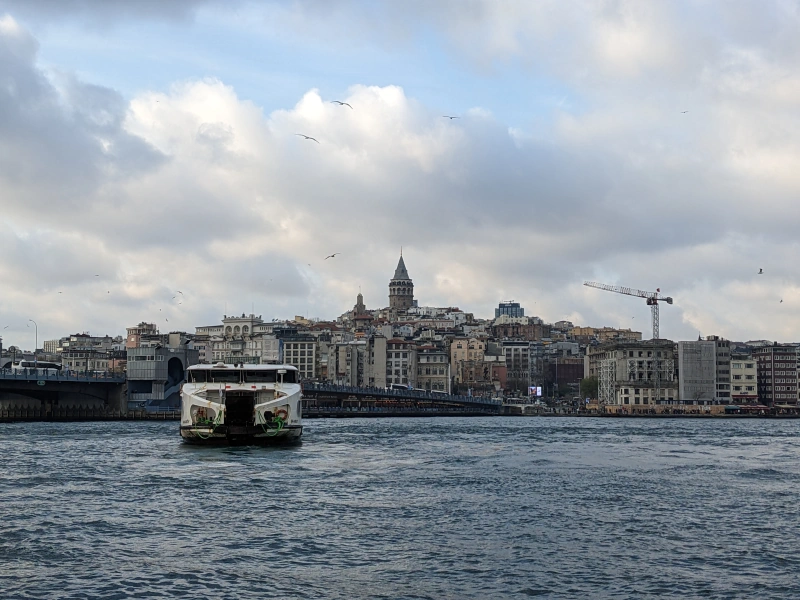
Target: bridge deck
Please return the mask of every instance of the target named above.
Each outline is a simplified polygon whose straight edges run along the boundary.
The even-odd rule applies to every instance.
[[[366,398],[426,401],[441,403],[474,406],[485,406],[499,408],[502,404],[501,400],[489,397],[466,396],[446,394],[442,393],[416,390],[400,390],[370,387],[360,387],[313,383],[307,382],[302,384],[304,396],[323,394],[329,394],[337,396],[353,396],[357,398]]]
[[[49,373],[41,369],[24,369],[20,370],[4,369],[0,369],[0,379],[5,380],[28,381],[65,382],[92,382],[115,383],[124,383],[126,380],[125,374],[100,372],[96,373],[91,372]]]

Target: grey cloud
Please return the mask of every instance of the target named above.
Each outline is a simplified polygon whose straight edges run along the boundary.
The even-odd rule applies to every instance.
[[[121,127],[126,105],[115,91],[84,84],[66,77],[63,96],[35,63],[35,40],[26,32],[20,29],[0,36],[0,80],[5,83],[0,90],[0,184],[5,183],[19,210],[38,211],[40,218],[57,220],[83,203],[110,170],[122,170],[130,174],[153,167],[160,162],[159,156],[152,148],[124,132]]]
[[[119,20],[133,17],[138,18],[180,20],[189,20],[199,8],[217,2],[217,0],[137,0],[133,1],[121,0],[0,0],[0,12],[5,11],[41,21],[54,21],[66,18],[80,18],[96,25],[108,26]]]

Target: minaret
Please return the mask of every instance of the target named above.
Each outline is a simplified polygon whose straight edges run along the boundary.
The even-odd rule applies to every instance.
[[[366,313],[366,308],[363,301],[363,296],[360,290],[357,296],[357,301],[353,309],[354,315],[360,315]]]
[[[393,277],[389,284],[389,308],[397,310],[405,310],[413,306],[414,299],[413,288],[413,283],[409,276],[403,259],[401,250],[400,258]]]

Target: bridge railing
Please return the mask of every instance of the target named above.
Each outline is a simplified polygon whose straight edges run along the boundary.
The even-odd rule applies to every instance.
[[[55,372],[51,369],[9,369],[0,369],[0,379],[24,381],[37,381],[86,382],[123,383],[127,380],[124,374],[108,372],[65,372],[61,371]]]
[[[302,387],[304,391],[339,393],[347,393],[360,396],[371,395],[378,397],[404,399],[422,399],[453,403],[481,405],[501,406],[503,402],[499,399],[488,397],[455,395],[416,390],[400,390],[375,387],[363,387],[303,382]]]

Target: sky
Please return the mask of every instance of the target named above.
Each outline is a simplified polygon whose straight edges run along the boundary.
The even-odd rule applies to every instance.
[[[644,300],[583,286],[585,280],[663,293],[675,301],[660,308],[660,337],[679,341],[715,334],[734,340],[800,341],[800,110],[800,4],[795,1],[621,0],[549,1],[409,0],[404,2],[341,0],[278,1],[212,0],[0,0],[0,331],[4,344],[29,348],[69,334],[116,335],[145,320],[165,332],[221,323],[222,316],[254,313],[268,320],[303,316],[330,320],[352,308],[360,289],[369,310],[388,306],[388,284],[402,252],[421,306],[452,306],[488,319],[500,301],[517,301],[532,316],[584,326],[629,327],[651,337],[650,311]]]

